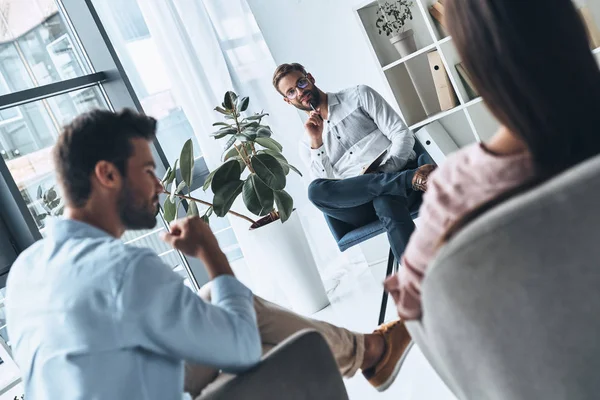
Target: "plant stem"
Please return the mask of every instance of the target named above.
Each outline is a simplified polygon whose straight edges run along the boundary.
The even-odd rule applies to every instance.
[[[179,194],[175,194],[175,196],[181,199],[185,199],[190,201],[194,201],[213,208],[213,204],[193,197]],[[252,224],[256,222],[248,217],[231,210],[227,212],[237,217],[245,220]],[[171,195],[171,193],[165,190],[164,193],[167,195]]]
[[[234,146],[238,152],[239,156],[240,155],[247,166],[251,173],[256,173],[253,169],[249,160],[249,157],[245,149],[245,146],[243,142],[241,147],[246,155],[246,157],[244,157],[244,156],[236,144],[234,142]],[[241,129],[240,124],[238,118],[238,114],[234,109],[233,117],[234,115],[234,121],[235,121],[238,133],[239,134],[241,135]]]
[[[246,152],[246,158],[238,146],[234,143],[234,146],[238,152],[238,153],[250,171],[253,173],[255,172],[253,169]],[[245,147],[243,143],[242,142],[242,147]]]

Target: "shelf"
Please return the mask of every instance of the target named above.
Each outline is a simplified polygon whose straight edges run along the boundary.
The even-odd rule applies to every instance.
[[[386,71],[397,66],[406,62],[420,55],[425,53],[436,49],[436,45],[432,44],[421,49],[409,55],[383,67],[383,71]]]
[[[463,106],[465,107],[469,107],[473,105],[477,104],[483,101],[482,97],[478,97],[468,102]]]
[[[454,113],[462,110],[465,106],[466,105],[460,105],[449,110],[435,114],[432,116],[424,120],[409,127],[410,131],[414,131],[422,127],[438,120],[447,116],[454,114]]]
[[[484,100],[480,97],[472,100],[465,104],[458,106],[446,111],[438,113],[418,123],[412,125],[408,128],[412,131],[416,130],[422,127],[445,117],[453,114],[466,108],[482,102]]]
[[[448,36],[438,41],[437,43],[441,45],[442,44],[449,42],[453,39],[452,38],[451,36]]]

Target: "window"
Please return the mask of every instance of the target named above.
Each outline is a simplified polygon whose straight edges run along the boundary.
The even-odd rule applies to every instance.
[[[84,54],[72,45],[74,41],[72,34],[67,28],[67,24],[55,0],[8,0],[1,3],[0,10],[0,36],[3,43],[0,48],[0,72],[5,78],[8,83],[8,87],[2,89],[2,94],[10,93],[59,81],[88,74],[92,72],[90,67],[79,61]]]
[[[0,288],[0,399],[12,400],[23,393],[18,370],[10,354],[10,343],[6,334],[5,297],[4,283],[6,266],[11,264],[15,254],[13,247],[26,248],[46,232],[46,222],[49,214],[60,213],[60,202],[51,206],[39,196],[55,187],[55,177],[51,157],[51,151],[62,126],[81,113],[97,108],[108,109],[135,108],[137,104],[130,92],[122,75],[115,76],[114,71],[119,71],[119,65],[106,46],[85,2],[76,0],[5,0],[0,3],[0,156],[0,233],[2,240],[9,230],[13,236],[8,241],[0,240]],[[160,121],[161,135],[179,140],[166,150],[167,154],[174,155],[184,141],[194,135],[187,120],[168,92],[168,80],[155,82],[157,67],[148,64],[145,71],[144,104]],[[159,215],[157,228],[149,231],[126,232],[123,238],[128,245],[149,247],[156,251],[162,259],[184,278],[187,285],[196,289],[198,284],[192,271],[203,272],[199,260],[188,260],[158,239],[158,235],[165,225]],[[133,26],[122,26],[120,32],[138,57],[143,57],[150,48],[145,40],[149,35],[135,0],[124,0],[119,8],[119,21],[129,20]],[[161,148],[157,150],[157,173],[162,176],[166,168],[160,156]],[[62,9],[67,9],[73,20],[68,20]],[[102,71],[95,71],[91,65],[101,66]],[[78,28],[79,37],[75,35],[71,27]],[[81,44],[89,46],[86,54]],[[139,58],[136,63],[143,63],[145,59]],[[198,146],[196,157],[201,160]]]
[[[126,12],[116,5],[122,2],[115,0],[102,0],[93,2],[112,43],[117,51],[120,60],[146,113],[158,119],[158,140],[171,166],[179,157],[181,148],[188,139],[193,139],[195,156],[194,197],[208,201],[213,197],[199,189],[209,172],[201,154],[201,150],[196,140],[194,131],[185,113],[173,94],[169,75],[153,37],[147,27],[143,16],[136,0],[126,0]],[[230,261],[235,261],[243,257],[235,236],[226,219],[211,218],[211,226]],[[131,36],[126,33],[133,31],[144,31],[146,35]]]

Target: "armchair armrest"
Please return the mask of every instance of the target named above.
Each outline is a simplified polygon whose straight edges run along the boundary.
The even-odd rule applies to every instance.
[[[224,381],[222,385],[215,389],[198,397],[197,400],[223,400],[227,399],[254,400],[313,400],[317,399],[338,400],[348,400],[348,396],[336,363],[325,339],[317,331],[305,330],[294,334],[265,355],[259,365],[247,372]]]

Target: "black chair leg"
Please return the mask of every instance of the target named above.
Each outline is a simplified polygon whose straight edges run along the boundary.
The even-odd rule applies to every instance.
[[[378,325],[381,325],[384,321],[387,307],[388,293],[384,288],[383,293],[382,301],[379,318]],[[396,261],[393,253],[391,249],[390,250],[387,268],[386,277],[390,276],[396,269],[395,266]]]

